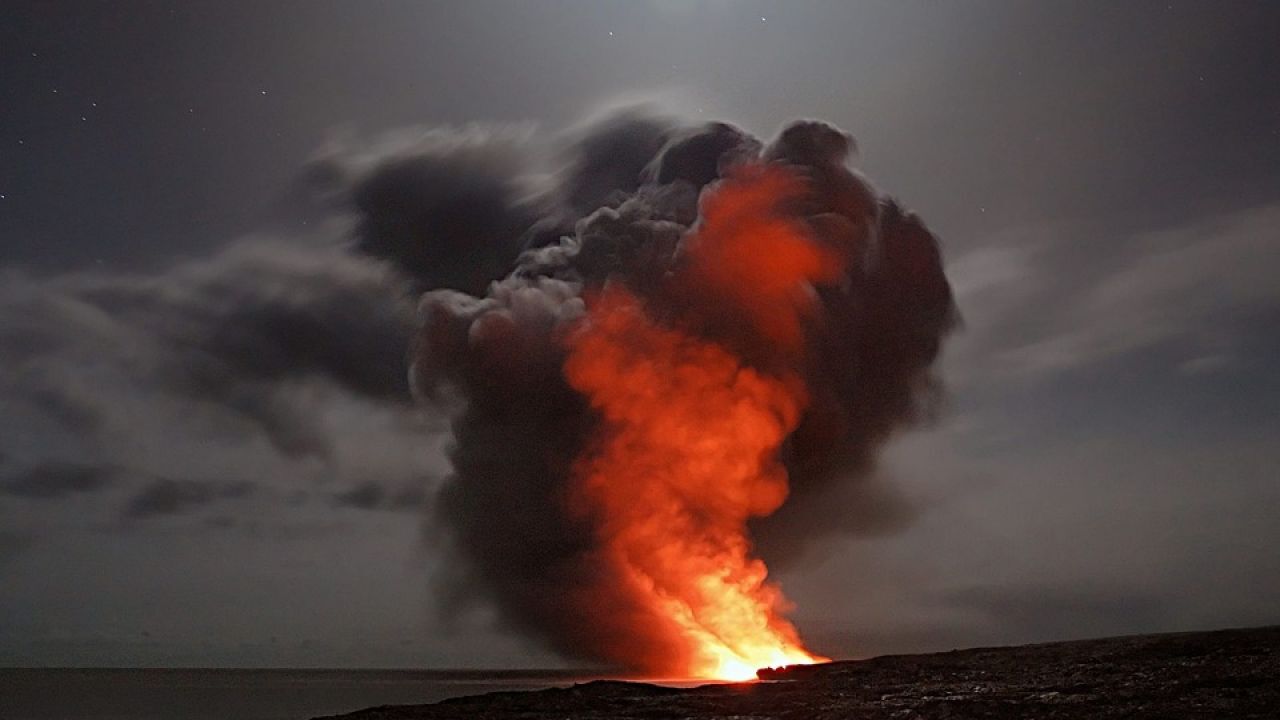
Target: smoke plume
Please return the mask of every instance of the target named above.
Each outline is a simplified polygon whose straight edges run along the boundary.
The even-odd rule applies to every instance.
[[[523,249],[505,275],[494,274],[484,295],[468,294],[476,280],[423,294],[410,378],[419,399],[454,406],[452,469],[433,510],[456,560],[440,581],[456,611],[478,594],[492,599],[506,625],[540,638],[566,655],[650,673],[734,677],[763,664],[813,661],[788,620],[782,590],[768,581],[764,560],[783,562],[817,535],[861,523],[874,527],[902,509],[892,501],[872,510],[838,504],[868,480],[878,450],[893,432],[927,417],[939,389],[930,369],[956,316],[936,239],[918,218],[851,169],[852,137],[823,121],[795,121],[767,144],[726,123],[691,126],[631,111],[579,132],[564,167],[533,199],[513,198],[493,208],[469,237],[462,212],[432,210],[448,219],[441,232],[451,264],[468,236],[480,272],[518,242]],[[355,193],[366,213],[362,244],[379,249],[374,198],[388,190],[374,181]],[[429,276],[430,254],[411,253],[418,277]],[[489,189],[515,187],[513,180],[485,182]]]

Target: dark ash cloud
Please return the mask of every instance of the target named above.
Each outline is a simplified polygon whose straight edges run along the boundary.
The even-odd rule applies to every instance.
[[[415,135],[403,132],[372,149],[332,148],[314,162],[309,172],[317,186],[334,194],[339,202],[353,209],[359,218],[354,232],[358,251],[391,262],[415,282],[419,289],[448,287],[479,294],[490,281],[502,277],[520,251],[524,235],[545,212],[528,176],[534,171],[527,132],[516,128],[485,128],[474,126],[460,130],[430,129]]]

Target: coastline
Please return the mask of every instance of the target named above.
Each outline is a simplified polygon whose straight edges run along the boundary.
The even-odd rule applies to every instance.
[[[760,681],[740,684],[709,684],[684,689],[632,681],[598,680],[565,688],[493,693],[455,698],[427,705],[380,706],[342,715],[323,716],[312,720],[478,720],[576,718],[800,718],[855,717],[861,720],[944,718],[1273,718],[1280,705],[1280,626],[1121,637],[883,657],[762,671]]]

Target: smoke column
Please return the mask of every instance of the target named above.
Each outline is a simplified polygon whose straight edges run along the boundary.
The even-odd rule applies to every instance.
[[[770,582],[761,551],[783,559],[832,523],[805,522],[804,514],[841,496],[840,487],[864,481],[889,434],[927,416],[938,389],[930,370],[956,314],[935,239],[923,224],[849,168],[853,139],[825,122],[794,122],[767,146],[726,123],[684,127],[647,117],[622,114],[582,136],[574,160],[537,205],[545,213],[526,228],[514,268],[479,297],[449,289],[424,294],[410,373],[419,398],[454,407],[452,472],[434,508],[452,559],[440,582],[454,611],[479,594],[491,598],[503,622],[571,656],[654,675],[737,679],[752,676],[756,667],[822,660],[803,646],[780,588]]]

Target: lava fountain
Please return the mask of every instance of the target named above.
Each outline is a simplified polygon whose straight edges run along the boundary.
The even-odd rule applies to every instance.
[[[802,226],[777,212],[779,205],[795,198],[802,188],[798,178],[778,168],[753,167],[743,170],[703,201],[703,223],[686,242],[684,258],[670,279],[670,293],[696,286],[699,293],[726,293],[734,331],[765,341],[769,351],[755,359],[777,367],[772,371],[753,366],[733,351],[732,342],[711,341],[689,331],[698,319],[676,316],[661,324],[638,297],[620,285],[610,285],[589,301],[587,315],[572,337],[564,370],[570,384],[588,398],[604,423],[575,470],[571,501],[574,509],[593,520],[601,560],[666,627],[661,633],[677,638],[683,655],[669,658],[669,672],[686,677],[732,680],[754,679],[757,668],[825,661],[805,648],[794,626],[783,615],[790,607],[777,585],[768,581],[765,563],[753,555],[746,522],[775,512],[788,496],[788,480],[778,452],[800,419],[807,397],[801,377],[776,360],[800,352],[800,336],[813,297],[812,284],[837,276],[841,259],[809,237]]]

